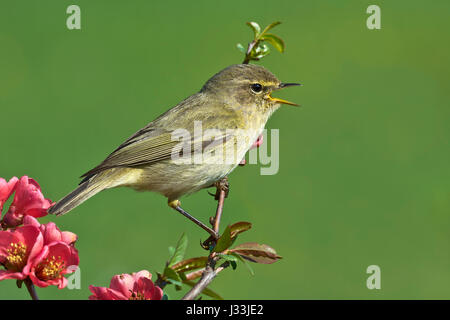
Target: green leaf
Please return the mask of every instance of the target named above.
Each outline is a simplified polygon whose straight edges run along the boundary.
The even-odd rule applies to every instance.
[[[227,227],[220,238],[218,240],[216,245],[213,250],[213,252],[221,252],[229,248],[229,247],[232,243],[230,226],[227,226]]]
[[[250,229],[251,229],[252,225],[250,222],[246,222],[242,221],[243,222],[237,222],[230,226],[231,238],[235,238],[237,235]]]
[[[162,300],[169,300],[169,295],[168,297],[167,293],[164,293],[163,298],[162,296]]]
[[[227,260],[225,261],[236,262],[238,261],[238,258],[232,255],[220,254],[217,255],[222,259]]]
[[[171,266],[172,269],[178,272],[185,272],[205,267],[208,259],[207,257],[195,257],[197,258],[192,258],[185,260],[179,262]]]
[[[258,23],[254,22],[247,22],[246,24],[251,27],[254,32],[255,38],[255,39],[260,35],[261,31],[261,29]]]
[[[164,275],[167,279],[167,281],[174,284],[179,286],[182,284],[182,280],[178,273],[171,268],[170,267],[166,267],[164,271]]]
[[[261,44],[260,45],[262,49],[261,51],[266,55],[270,52],[269,46],[267,46],[267,45],[263,43]]]
[[[188,243],[188,241],[187,236],[183,233],[180,238],[177,244],[175,251],[168,262],[169,267],[179,262],[183,259]]]
[[[245,54],[246,53],[246,49],[244,47],[241,43],[239,43],[235,46],[237,46],[238,50]]]
[[[279,52],[283,53],[285,48],[285,45],[283,40],[279,37],[273,34],[264,34],[261,38],[261,40],[269,42],[270,44],[276,48]]]
[[[269,49],[267,45],[263,44],[259,44],[257,48],[255,50],[255,57],[258,59],[260,59],[265,56],[269,54]]]
[[[254,276],[254,274],[255,274],[253,269],[247,261],[248,260],[244,259],[238,254],[234,252],[232,252],[231,255],[235,256],[237,258],[242,262],[244,263],[244,264],[247,268],[252,276]]]
[[[262,34],[264,34],[271,29],[280,24],[282,23],[278,21],[277,21],[275,22],[274,22],[269,25],[263,30]]]
[[[257,263],[270,264],[275,262],[282,258],[282,257],[277,254],[275,250],[269,246],[264,244],[260,244],[253,242],[249,242],[247,243],[241,244],[228,251],[233,252],[238,254],[249,261]]]
[[[168,247],[169,255],[171,258],[173,256],[175,252],[175,248],[173,246],[169,246],[171,247]]]
[[[188,280],[187,279],[185,273],[181,272],[178,272],[178,274],[180,277],[182,281]]]
[[[202,294],[206,295],[213,298],[217,300],[224,300],[224,298],[219,295],[219,294],[208,288],[205,288],[202,292]],[[183,283],[188,285],[192,287],[195,286],[196,283],[192,281],[187,280],[183,282]]]

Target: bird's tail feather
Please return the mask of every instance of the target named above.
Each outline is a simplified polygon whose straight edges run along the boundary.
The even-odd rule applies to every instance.
[[[112,183],[114,180],[108,172],[102,172],[81,183],[76,189],[57,202],[57,203],[48,210],[48,213],[56,215],[63,215],[79,205],[102,190],[112,187]]]

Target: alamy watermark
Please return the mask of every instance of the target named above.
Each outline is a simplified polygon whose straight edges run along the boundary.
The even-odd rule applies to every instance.
[[[371,15],[366,19],[366,25],[369,30],[380,29],[381,29],[381,10],[379,6],[377,5],[371,5],[367,7],[366,12],[366,13]]]
[[[172,147],[171,160],[178,165],[197,164],[226,165],[231,167],[242,163],[255,164],[259,162],[266,167],[262,167],[260,171],[261,175],[273,175],[277,173],[279,169],[279,129],[270,129],[270,137],[267,129],[259,130],[247,129],[203,129],[201,121],[194,121],[193,131],[181,128],[174,130],[171,134],[171,141],[178,142]],[[266,142],[261,144],[256,143],[261,139]],[[248,162],[244,159],[248,151]],[[270,154],[268,149],[270,139]]]
[[[80,30],[81,28],[81,10],[79,6],[77,5],[71,5],[67,7],[66,12],[66,13],[71,15],[67,17],[66,21],[66,25],[69,30],[73,30],[75,29]]]
[[[366,282],[366,285],[369,290],[377,289],[381,289],[381,270],[379,266],[377,265],[370,265],[369,267],[368,265],[366,272],[368,274],[372,274],[367,278]]]

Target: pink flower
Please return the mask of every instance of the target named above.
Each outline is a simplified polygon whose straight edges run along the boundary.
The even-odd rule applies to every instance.
[[[33,259],[41,252],[43,245],[43,237],[40,231],[36,226],[29,225],[20,227],[14,230],[0,231],[0,264],[4,266],[6,270],[0,270],[0,280],[9,279],[18,279],[22,280],[27,277],[32,266]]]
[[[51,285],[57,285],[60,289],[65,287],[68,282],[64,275],[74,271],[78,267],[79,261],[78,251],[73,247],[77,237],[74,233],[66,231],[62,232],[53,222],[41,225],[35,218],[47,215],[48,208],[54,203],[50,200],[43,197],[39,184],[34,180],[25,176],[19,180],[15,177],[8,182],[0,178],[0,210],[11,195],[15,192],[11,205],[2,220],[2,226],[16,228],[5,231],[0,231],[0,264],[4,266],[5,270],[0,270],[0,280],[7,279],[16,279],[23,280],[29,277],[38,287],[45,287]],[[23,223],[23,226],[16,227]]]
[[[46,287],[50,285],[56,285],[61,289],[67,285],[67,279],[63,275],[74,271],[79,263],[79,258],[77,249],[75,249],[74,244],[77,239],[76,234],[66,231],[61,232],[55,223],[51,222],[44,224],[40,224],[37,219],[31,216],[25,216],[23,220],[25,226],[32,226],[39,229],[43,237],[43,247],[40,253],[33,261],[30,273],[30,278],[34,284],[40,287]]]
[[[90,285],[89,289],[94,294],[89,297],[90,300],[161,300],[163,295],[162,289],[154,285],[151,279],[152,275],[146,270],[143,270],[137,273],[116,275],[112,279],[109,288],[103,287],[97,287]]]
[[[57,285],[59,289],[64,288],[68,282],[64,275],[73,272],[79,264],[79,258],[77,250],[73,246],[69,246],[68,244],[61,241],[56,241],[44,246],[39,254],[33,261],[29,274],[29,276],[33,283],[40,287],[46,287],[50,285]]]
[[[52,222],[42,225],[34,218],[30,216],[25,216],[24,221],[24,225],[12,230],[0,231],[0,262],[5,268],[5,270],[0,270],[0,280],[9,279],[18,279],[22,280],[29,277],[33,283],[40,287],[45,287],[51,285],[56,285],[61,289],[67,285],[67,280],[64,275],[74,271],[79,263],[78,251],[73,247],[76,240],[76,235],[70,232],[61,232],[57,226]]]
[[[65,231],[61,232],[59,228],[57,227],[55,223],[51,222],[44,224],[40,224],[37,219],[31,216],[25,216],[23,220],[24,225],[31,225],[35,226],[39,228],[43,236],[44,240],[44,245],[47,245],[53,242],[57,241],[61,241],[69,245],[74,245],[77,239],[77,235],[69,231]]]
[[[39,185],[35,180],[23,175],[20,180],[15,183],[14,188],[15,193],[13,201],[2,221],[2,225],[8,227],[14,227],[22,224],[24,216],[29,215],[37,218],[45,216],[49,207],[53,204],[51,200],[44,198]],[[7,190],[9,188],[5,188],[4,196],[9,193],[8,198],[12,192]]]
[[[7,182],[2,178],[0,178],[0,216],[2,211],[4,203],[5,203],[14,191],[16,183],[17,183],[18,179],[17,177],[13,177]]]

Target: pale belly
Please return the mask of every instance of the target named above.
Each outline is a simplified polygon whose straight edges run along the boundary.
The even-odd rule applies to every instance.
[[[196,192],[201,189],[209,187],[227,175],[236,168],[240,161],[244,158],[245,154],[256,139],[260,132],[256,132],[245,139],[244,143],[235,143],[231,140],[225,144],[224,150],[222,154],[216,152],[201,154],[193,157],[189,163],[183,163],[182,161],[166,160],[145,167],[137,168],[128,168],[123,180],[115,186],[127,186],[139,191],[151,191],[159,193],[167,197],[170,201],[175,200],[184,195]]]
[[[140,169],[135,169],[140,171],[140,176],[134,183],[129,186],[137,190],[158,192],[171,200],[175,200],[184,195],[189,194],[210,186],[231,172],[236,167],[229,165],[196,164],[186,165],[174,164],[169,161],[165,161],[146,168]]]

